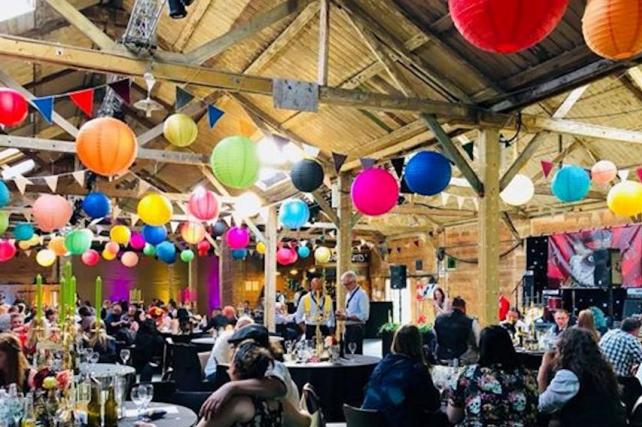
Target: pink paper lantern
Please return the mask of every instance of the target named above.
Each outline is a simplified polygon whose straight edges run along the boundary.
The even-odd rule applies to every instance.
[[[396,206],[399,195],[399,185],[396,179],[386,170],[379,168],[369,168],[359,173],[355,178],[352,185],[351,193],[353,204],[358,211],[365,215],[376,216],[384,214],[388,212]]]
[[[129,268],[133,268],[137,265],[139,261],[139,257],[136,253],[131,251],[124,252],[121,258],[121,263],[125,266]]]
[[[0,240],[0,262],[7,262],[15,256],[17,250],[13,242],[9,240]]]
[[[117,242],[110,241],[105,245],[104,249],[108,252],[112,254],[116,254],[119,252],[120,248],[120,247]]]
[[[247,229],[235,226],[229,229],[226,234],[226,241],[228,245],[231,249],[242,249],[248,246],[250,239],[250,234]]]
[[[132,248],[133,249],[138,250],[142,250],[144,247],[146,242],[142,234],[138,232],[136,232],[131,235],[130,241],[129,243]]]
[[[35,202],[32,209],[32,213],[34,221],[40,230],[50,232],[63,227],[68,223],[71,218],[73,211],[71,204],[63,197],[58,195],[42,194]]]
[[[289,247],[282,247],[277,250],[276,258],[277,256],[277,263],[284,266],[293,264],[297,261],[298,257],[296,251]]]
[[[81,260],[85,265],[90,266],[94,266],[99,262],[100,258],[100,256],[98,252],[92,249],[90,249],[86,251],[81,255]]]
[[[214,220],[219,215],[220,209],[220,204],[216,196],[213,192],[206,190],[202,187],[197,187],[190,196],[188,203],[188,211],[199,220],[206,221]]]
[[[617,169],[616,165],[612,162],[608,160],[600,160],[592,167],[591,172],[591,178],[594,183],[599,184],[606,184],[610,182],[617,177]]]

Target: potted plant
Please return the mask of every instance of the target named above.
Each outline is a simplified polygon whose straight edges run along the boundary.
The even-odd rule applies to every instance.
[[[390,351],[394,335],[397,330],[401,324],[393,322],[389,322],[384,324],[380,327],[378,335],[381,337],[382,343],[382,357],[385,357]]]

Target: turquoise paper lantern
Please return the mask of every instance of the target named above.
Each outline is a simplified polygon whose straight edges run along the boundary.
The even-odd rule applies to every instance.
[[[237,250],[232,250],[231,252],[233,259],[238,260],[243,260],[247,257],[248,253],[248,250],[246,249],[235,249]]]
[[[11,199],[11,195],[9,190],[7,186],[4,182],[5,181],[0,181],[0,207],[4,207],[10,203]]]
[[[307,246],[299,246],[297,249],[298,256],[303,259],[309,257],[311,253],[310,248]]]
[[[557,171],[551,183],[551,190],[554,196],[558,198],[560,201],[568,203],[580,201],[586,197],[590,189],[591,181],[588,173],[583,169],[577,166],[567,165]]]
[[[34,233],[34,229],[32,225],[28,223],[20,223],[15,226],[13,233],[14,237],[17,241],[25,241],[29,240],[33,237]]]
[[[176,248],[174,244],[168,241],[165,241],[156,246],[156,254],[159,259],[164,262],[168,264],[175,262],[176,258]]]
[[[279,213],[279,222],[285,227],[289,229],[299,229],[308,222],[310,215],[309,209],[306,203],[299,199],[287,199],[282,204]]]
[[[221,183],[229,187],[237,189],[245,189],[250,187],[255,184],[258,179],[259,173],[259,159],[256,145],[248,138],[244,136],[230,136],[220,141],[215,147],[211,154],[210,163],[214,174]]]

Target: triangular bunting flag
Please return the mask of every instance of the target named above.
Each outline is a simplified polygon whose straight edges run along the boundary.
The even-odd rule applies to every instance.
[[[636,171],[636,174],[639,180],[642,182],[642,168],[638,168]]]
[[[458,205],[458,209],[462,209],[465,201],[465,198],[461,196],[456,196],[457,204]]]
[[[175,233],[179,225],[179,222],[177,221],[170,221],[170,228],[173,234],[174,233]]]
[[[549,175],[553,167],[553,163],[549,161],[544,161],[544,160],[540,162],[541,164],[542,171],[544,176],[544,178],[548,178]]]
[[[618,170],[618,177],[619,177],[621,181],[625,181],[628,178],[630,171],[629,169],[620,169],[622,170]]]
[[[474,148],[474,141],[472,141],[462,145],[463,150],[467,153],[471,161],[475,160],[474,159],[474,156],[473,152]]]
[[[175,109],[179,110],[191,101],[194,97],[193,95],[181,88],[177,86],[176,88],[176,92]]]
[[[409,188],[405,179],[401,179],[400,184],[400,193],[405,194],[413,194],[412,190]]]
[[[473,203],[475,207],[475,210],[479,210],[479,202],[477,198],[472,198]]]
[[[131,85],[130,79],[123,79],[107,84],[125,104],[130,104],[130,83]]]
[[[447,205],[448,201],[450,197],[450,194],[445,192],[442,192],[441,195],[442,204],[443,206]]]
[[[93,116],[94,96],[95,88],[90,88],[84,90],[70,93],[69,96],[73,103],[90,118],[94,117]]]
[[[208,121],[210,128],[214,128],[219,119],[223,116],[224,112],[216,107],[208,104],[207,109],[208,117]]]
[[[77,171],[72,173],[73,178],[76,180],[81,187],[84,186],[85,176],[85,171],[83,170],[81,171]]]
[[[338,173],[345,162],[348,156],[343,154],[332,152],[332,156],[335,169],[336,172]]]
[[[135,213],[130,213],[131,225],[131,226],[135,226],[137,223],[139,219],[139,216]]]
[[[399,179],[402,177],[405,163],[405,158],[403,157],[397,157],[399,158],[395,158],[391,159],[391,163]]]
[[[27,185],[32,185],[32,182],[23,176],[21,175],[16,175],[18,176],[14,177],[14,181],[19,191],[22,195],[24,195]]]
[[[105,227],[101,225],[97,225],[96,228],[96,234],[99,235],[105,230]]]
[[[44,97],[40,98],[34,98],[32,101],[34,106],[48,123],[51,124],[53,120],[52,120],[54,101],[54,97]]]
[[[138,184],[138,195],[141,195],[147,192],[151,186],[150,184],[143,180],[139,179]]]
[[[114,205],[112,209],[112,217],[114,220],[118,218],[120,215],[122,211],[122,210],[118,205]]]
[[[361,158],[359,159],[363,168],[364,169],[368,169],[373,167],[375,163],[375,159],[369,158]]]
[[[25,253],[27,257],[31,257],[30,256],[32,252],[32,250],[30,249],[28,249],[23,252]]]
[[[232,220],[231,216],[228,215],[223,218],[224,222],[226,223],[228,227],[231,227],[232,225]]]
[[[318,155],[320,151],[321,150],[317,147],[307,144],[303,143],[305,144],[302,144],[302,148],[305,154],[310,157],[315,159]]]
[[[30,222],[32,218],[32,211],[30,210],[26,210],[28,211],[23,212],[23,216],[24,216],[27,222]]]
[[[415,240],[414,243],[416,247],[419,247],[419,240]]]
[[[52,176],[44,177],[44,179],[47,185],[51,190],[51,191],[55,193],[56,191],[58,179],[58,177],[59,176],[56,175]]]

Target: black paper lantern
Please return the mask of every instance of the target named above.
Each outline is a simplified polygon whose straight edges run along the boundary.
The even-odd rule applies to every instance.
[[[212,228],[212,233],[215,237],[219,237],[223,235],[227,231],[228,227],[225,221],[218,219]]]
[[[294,164],[291,171],[291,179],[294,187],[303,192],[312,192],[319,188],[323,184],[324,174],[323,168],[317,161],[309,159],[304,159]]]

